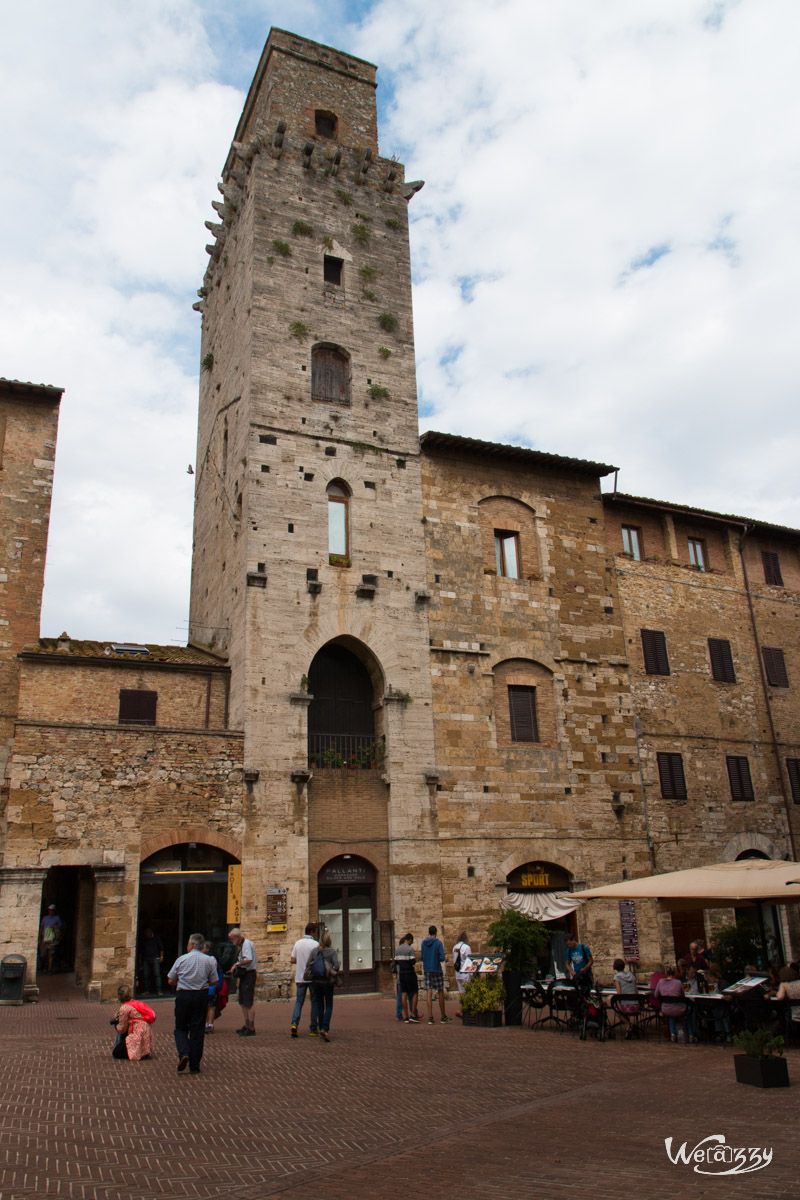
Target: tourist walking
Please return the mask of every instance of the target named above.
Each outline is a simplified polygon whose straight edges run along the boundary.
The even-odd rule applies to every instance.
[[[205,1024],[209,986],[218,980],[215,959],[202,951],[206,940],[203,934],[195,933],[190,936],[187,946],[187,952],[176,960],[168,974],[168,982],[177,988],[175,1000],[175,1040],[178,1056],[178,1072],[184,1072],[188,1066],[191,1074],[199,1073],[204,1044]]]
[[[303,1005],[310,986],[304,977],[307,964],[312,953],[319,944],[317,939],[318,925],[313,922],[308,922],[303,935],[294,945],[291,955],[291,961],[295,966],[296,999],[291,1020],[291,1038],[298,1038],[298,1026]],[[311,1000],[310,1027],[309,1032],[311,1036],[318,1036],[318,1019],[316,999],[312,991]]]
[[[421,942],[421,956],[424,975],[424,982],[427,992],[428,1024],[435,1024],[433,1016],[433,994],[437,993],[441,1017],[441,1023],[450,1023],[450,1019],[446,1013],[444,993],[444,982],[443,965],[445,961],[445,955],[443,943],[437,937],[437,927],[431,924],[427,937]]]
[[[240,1037],[255,1037],[254,1018],[254,999],[257,968],[257,956],[253,942],[245,937],[237,926],[229,932],[228,938],[237,949],[237,954],[232,973],[237,982],[237,999],[242,1013],[243,1025],[237,1032]]]
[[[312,964],[312,973],[315,959],[321,957],[326,966],[325,978],[312,978],[312,1003],[316,1004],[319,1034],[326,1043],[330,1041],[330,1023],[333,1005],[333,996],[340,965],[336,949],[332,947],[331,934],[327,931],[319,938],[318,953],[313,952],[309,960]]]

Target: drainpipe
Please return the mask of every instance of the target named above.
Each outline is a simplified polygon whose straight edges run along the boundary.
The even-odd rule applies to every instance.
[[[738,547],[752,630],[757,654],[770,734],[783,800],[792,859],[796,861],[797,857],[791,819],[791,808],[783,773],[778,743],[773,720],[772,711],[761,645],[759,639],[754,609],[744,554],[744,544],[750,528],[745,524],[742,529]]]

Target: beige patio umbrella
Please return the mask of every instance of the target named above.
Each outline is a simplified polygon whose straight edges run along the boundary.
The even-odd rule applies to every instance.
[[[703,908],[738,907],[757,907],[763,904],[787,904],[800,902],[800,863],[794,862],[748,859],[739,861],[642,877],[587,890],[570,893],[570,900],[609,899],[657,899],[662,910],[670,912]]]

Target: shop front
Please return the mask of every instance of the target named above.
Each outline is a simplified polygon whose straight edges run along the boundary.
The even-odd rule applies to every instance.
[[[374,929],[376,909],[376,871],[368,861],[355,855],[341,855],[329,861],[318,873],[318,914],[320,922],[330,934],[342,967],[344,991],[350,993],[362,993],[375,991],[377,986],[376,949],[374,945]]]
[[[526,863],[512,870],[506,877],[507,894],[500,906],[504,908],[513,908],[544,924],[550,936],[550,946],[539,955],[539,966],[544,974],[566,974],[566,938],[576,933],[575,911],[579,903],[573,903],[563,894],[572,891],[572,875],[565,869],[551,862],[537,861]]]

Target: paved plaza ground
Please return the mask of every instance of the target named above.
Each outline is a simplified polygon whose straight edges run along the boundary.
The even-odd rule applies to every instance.
[[[596,1200],[740,1197],[796,1198],[800,1192],[800,1049],[788,1051],[792,1088],[767,1091],[735,1084],[732,1054],[728,1048],[617,1041],[601,1044],[546,1030],[462,1028],[461,1023],[411,1026],[396,1023],[391,999],[336,997],[329,1045],[308,1036],[308,1005],[300,1039],[290,1040],[288,1003],[258,1004],[256,1038],[237,1038],[239,1009],[231,1005],[208,1040],[201,1075],[176,1074],[171,1001],[156,1002],[156,1060],[130,1064],[110,1059],[112,1006],[91,1004],[61,989],[33,1005],[0,1008],[0,1199],[31,1200],[55,1196],[73,1200],[218,1200],[502,1200],[589,1197]],[[665,1137],[690,1149],[711,1134],[724,1134],[728,1146],[772,1150],[772,1162],[754,1174],[712,1178],[667,1158]]]

